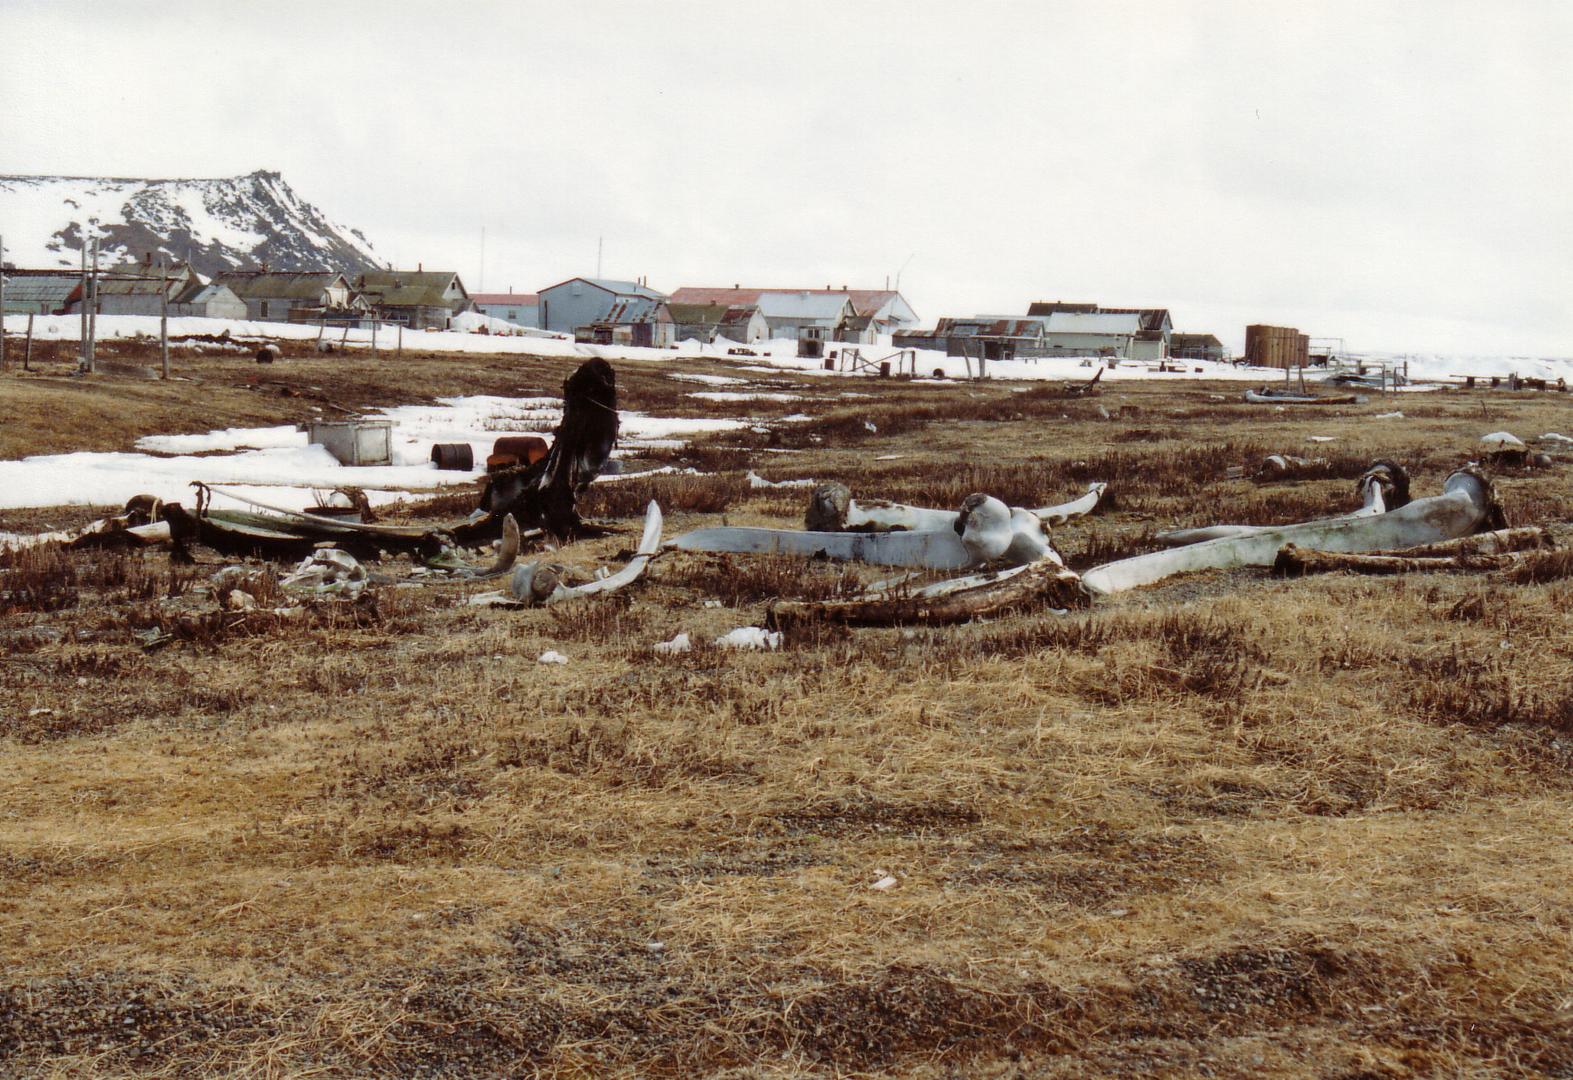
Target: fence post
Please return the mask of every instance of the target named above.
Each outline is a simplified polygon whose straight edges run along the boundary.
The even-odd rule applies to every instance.
[[[169,282],[167,261],[162,267],[161,278],[162,285],[161,294],[160,337],[161,371],[161,378],[167,381],[170,375],[168,328],[168,288]]]
[[[6,366],[4,320],[4,251],[3,236],[0,236],[0,370],[4,370]]]
[[[30,360],[31,346],[33,338],[33,330],[34,314],[30,312],[28,316],[25,347],[24,347],[23,370],[30,371]]]
[[[86,372],[91,370],[89,355],[88,318],[89,307],[87,262],[88,258],[88,242],[85,228],[81,228],[82,245],[81,252],[81,274],[79,307],[80,319],[79,342],[80,364],[81,370]]]

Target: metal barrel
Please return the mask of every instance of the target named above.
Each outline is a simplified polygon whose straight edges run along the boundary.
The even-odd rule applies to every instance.
[[[493,455],[512,455],[519,463],[532,464],[546,456],[549,449],[547,442],[539,436],[531,435],[522,436],[503,436],[496,439],[493,448]]]
[[[467,443],[439,443],[432,446],[431,459],[437,466],[439,470],[458,471],[471,471],[474,466],[473,448]]]

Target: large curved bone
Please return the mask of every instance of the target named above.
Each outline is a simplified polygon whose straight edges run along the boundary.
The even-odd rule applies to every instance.
[[[957,511],[924,508],[881,500],[860,502],[852,498],[845,485],[834,482],[818,486],[813,493],[805,519],[806,530],[818,532],[907,530],[912,531],[936,530],[950,527],[958,517]],[[1098,482],[1089,485],[1086,493],[1076,499],[1058,505],[1024,510],[1045,524],[1058,525],[1072,517],[1083,515],[1095,508],[1106,489],[1106,483]]]
[[[1361,509],[1318,521],[1342,521],[1380,514],[1408,502],[1408,474],[1396,463],[1381,461],[1373,464],[1357,481],[1357,489],[1362,500]],[[1166,546],[1177,547],[1215,540],[1261,534],[1279,526],[1216,525],[1167,531],[1156,535],[1155,539]]]
[[[949,514],[941,527],[909,531],[867,532],[800,531],[752,527],[719,527],[695,530],[673,539],[668,545],[681,550],[762,554],[788,554],[889,566],[941,570],[966,569],[998,562],[1019,566],[1049,557],[1058,562],[1039,519],[1027,510],[1013,510],[994,497],[978,494],[970,495],[959,512]]]
[[[1246,535],[1223,538],[1121,560],[1089,570],[1082,578],[1084,588],[1096,595],[1108,594],[1148,584],[1181,572],[1249,566],[1273,566],[1279,549],[1289,544],[1320,551],[1357,552],[1411,547],[1469,535],[1499,512],[1490,482],[1477,468],[1470,466],[1449,476],[1440,495],[1414,501],[1388,512],[1361,517],[1310,522],[1273,528]]]
[[[648,504],[641,541],[634,556],[622,569],[606,577],[578,585],[562,584],[562,569],[554,565],[533,562],[517,567],[509,586],[514,600],[523,606],[546,606],[574,598],[612,592],[629,585],[640,577],[648,563],[659,552],[664,515],[654,500]]]
[[[1078,576],[1051,558],[1033,564],[943,581],[908,593],[898,590],[871,592],[856,598],[824,601],[777,601],[767,614],[767,624],[773,627],[812,621],[827,621],[858,625],[938,624],[959,622],[1029,606],[1069,607],[1086,605],[1087,594],[1081,589]]]

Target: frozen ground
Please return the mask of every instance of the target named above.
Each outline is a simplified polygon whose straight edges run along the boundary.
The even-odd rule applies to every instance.
[[[705,345],[691,339],[673,350],[579,344],[561,337],[515,336],[447,331],[404,333],[404,346],[434,352],[512,353],[577,358],[660,360],[724,357],[737,343],[726,341]],[[1450,356],[1372,352],[1346,354],[1354,358],[1408,362],[1411,379],[1418,381],[1443,381],[1459,375],[1535,377],[1573,381],[1573,358],[1542,358],[1523,356]],[[198,318],[170,319],[171,336],[228,334],[238,340],[314,340],[319,334],[317,326]],[[1282,378],[1281,371],[1188,360],[1182,372],[1158,373],[1144,364],[1125,363],[1104,372],[1104,381],[1154,378],[1166,380],[1207,379],[1262,383]],[[1059,380],[1088,378],[1093,372],[1092,361],[1071,357],[989,363],[991,377],[1012,380]],[[824,371],[822,360],[796,357],[796,342],[779,340],[752,344],[758,368],[794,370],[806,374],[865,379],[869,376]],[[99,316],[98,338],[157,336],[158,319],[142,316]],[[967,362],[932,350],[917,350],[916,372],[925,377],[963,378],[967,375]],[[35,334],[48,340],[77,340],[81,320],[75,316],[40,316],[35,319]],[[877,361],[896,352],[892,345],[857,345],[865,358]],[[396,329],[383,328],[375,334],[378,348],[393,350],[400,339]],[[372,330],[352,330],[347,339],[352,348],[371,348]],[[22,334],[26,327],[26,316],[10,315],[4,320],[8,334]]]
[[[139,452],[86,452],[37,456],[0,463],[0,509],[73,504],[118,506],[135,494],[148,493],[168,501],[190,500],[192,481],[233,486],[247,496],[297,510],[314,503],[313,492],[348,486],[364,487],[374,505],[477,480],[498,435],[536,433],[549,439],[561,416],[558,399],[474,396],[444,399],[436,406],[399,406],[371,413],[369,418],[393,421],[393,465],[353,468],[341,465],[322,446],[308,444],[306,432],[288,426],[225,429],[202,434],[147,436],[136,443]],[[726,418],[666,418],[622,410],[619,454],[664,444],[699,433],[745,427],[752,421]],[[469,443],[477,468],[469,472],[439,471],[429,459],[433,443]]]

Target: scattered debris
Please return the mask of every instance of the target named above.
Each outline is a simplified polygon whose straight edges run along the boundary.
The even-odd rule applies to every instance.
[[[514,570],[510,588],[515,606],[546,606],[570,599],[615,591],[637,580],[648,563],[659,551],[663,516],[658,505],[652,500],[648,505],[641,542],[633,557],[621,570],[582,584],[565,584],[567,571],[561,564],[534,562],[521,565]]]
[[[759,627],[738,627],[714,640],[713,644],[718,648],[737,650],[776,650],[781,647],[783,635],[779,632]]]
[[[686,632],[681,632],[669,641],[655,643],[652,647],[652,651],[658,654],[678,654],[690,652],[693,646],[689,636]]]
[[[1405,414],[1401,411],[1395,411],[1376,415],[1372,419],[1382,420],[1385,419],[1405,419]]]
[[[280,584],[284,589],[308,591],[321,595],[359,596],[368,583],[368,576],[363,566],[349,553],[337,548],[317,549],[296,567],[295,571],[281,579]]]
[[[565,665],[569,663],[569,658],[563,654],[554,650],[547,650],[540,655],[537,659],[537,663],[550,664]]]
[[[892,875],[886,874],[881,876],[868,887],[877,891],[887,891],[895,888],[898,883],[898,879]]]
[[[564,383],[564,412],[547,455],[534,463],[489,474],[479,503],[486,516],[455,531],[462,541],[474,536],[494,538],[506,513],[531,527],[540,527],[557,537],[579,537],[598,533],[583,522],[576,509],[576,500],[608,463],[619,431],[615,372],[607,362],[598,358],[586,361]]]

